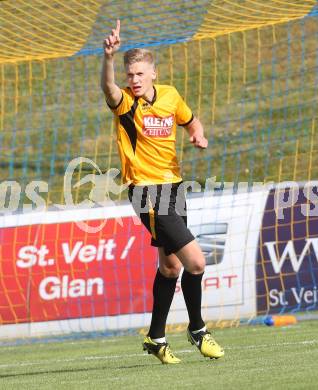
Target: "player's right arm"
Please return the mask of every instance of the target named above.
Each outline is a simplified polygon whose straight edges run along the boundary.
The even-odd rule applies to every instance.
[[[117,24],[116,29],[113,29],[111,34],[105,39],[103,43],[104,55],[101,76],[101,87],[105,95],[106,100],[110,107],[114,107],[118,106],[122,98],[122,92],[115,82],[114,61],[114,56],[115,52],[119,49],[120,45],[120,20],[117,20]]]

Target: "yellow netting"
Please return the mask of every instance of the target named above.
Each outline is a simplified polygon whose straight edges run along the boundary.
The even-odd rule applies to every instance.
[[[287,0],[244,0],[240,1],[234,0],[213,0],[208,8],[204,21],[193,38],[200,39],[208,36],[211,37],[218,36],[233,32],[262,27],[267,25],[285,22],[302,17],[309,13],[316,3],[316,0],[293,1]]]
[[[90,32],[101,4],[100,0],[91,0],[83,2],[74,0],[64,1],[55,0],[54,2],[41,0],[17,0],[13,1],[6,1],[0,2],[0,63],[7,62],[13,62],[25,60],[39,60],[47,58],[55,58],[69,56],[73,54],[79,50],[85,42]]]
[[[162,4],[165,15],[161,15],[157,5],[153,6],[158,17],[154,19],[149,19],[153,13],[148,13],[152,6],[146,1],[127,2],[127,7],[131,7],[133,21],[127,20],[125,10],[119,5],[101,0],[91,0],[84,2],[73,0],[66,1],[62,0],[49,1],[39,0],[0,1],[0,63],[30,60],[38,60],[71,56],[82,48],[87,42],[95,22],[95,31],[93,37],[93,47],[102,40],[98,31],[102,30],[102,36],[109,25],[110,18],[118,17],[123,18],[127,35],[125,40],[130,42],[130,37],[134,36],[137,44],[138,40],[153,42],[168,38],[160,35],[168,28],[167,32],[173,42],[175,38],[175,31],[171,32],[170,19],[166,18],[166,14],[173,15],[173,4]],[[280,23],[302,17],[309,13],[316,3],[315,0],[296,1],[270,0],[266,1],[254,0],[213,0],[208,6],[206,0],[194,2],[193,7],[185,9],[186,14],[193,12],[181,20],[179,13],[175,16],[176,29],[193,19],[198,21],[192,26],[185,27],[184,33],[187,39],[191,37],[186,30],[194,28],[194,39],[218,36],[233,32],[256,28],[272,24]],[[199,13],[203,14],[206,8],[206,13],[203,23],[200,23]],[[109,15],[105,15],[105,10],[109,10]],[[156,24],[161,22],[160,29]],[[138,22],[133,22],[138,16]]]

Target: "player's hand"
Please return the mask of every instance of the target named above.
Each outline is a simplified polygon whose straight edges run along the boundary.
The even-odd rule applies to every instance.
[[[207,148],[208,144],[208,140],[205,137],[201,136],[192,135],[189,139],[190,141],[195,147],[203,149]]]
[[[106,38],[105,39],[103,43],[104,53],[107,55],[112,55],[117,51],[119,50],[120,46],[120,20],[117,20],[117,24],[116,29],[112,29],[112,34],[110,35]]]

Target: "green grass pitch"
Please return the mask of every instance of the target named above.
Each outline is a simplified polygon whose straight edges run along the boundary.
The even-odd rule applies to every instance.
[[[141,349],[142,335],[71,340],[60,342],[38,343],[15,346],[2,346],[0,357],[0,389],[136,389],[236,389],[317,389],[318,346],[317,329],[317,321],[304,321],[292,326],[278,328],[261,326],[232,328],[216,330],[215,337],[225,348],[225,357],[216,361],[203,358],[195,348],[188,343],[184,333],[168,334],[169,341],[177,356],[182,359],[182,364],[170,366],[162,365],[155,357],[143,353]]]

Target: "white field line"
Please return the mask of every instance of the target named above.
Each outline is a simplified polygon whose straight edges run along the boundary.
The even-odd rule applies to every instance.
[[[133,354],[122,355],[124,354],[116,355],[92,356],[83,356],[76,358],[45,360],[38,361],[32,362],[25,362],[9,364],[1,364],[0,369],[20,367],[32,366],[48,364],[57,363],[65,363],[82,361],[105,360],[111,360],[122,359],[124,355],[124,357],[132,358],[146,356],[146,353],[137,353]],[[271,347],[280,347],[300,345],[313,345],[318,344],[318,340],[306,340],[304,341],[294,342],[272,343],[268,344],[248,345],[244,345],[232,347],[226,347],[225,350],[259,349]],[[194,348],[193,349],[175,350],[176,354],[183,354],[196,352]]]
[[[124,339],[127,335],[122,335],[118,336],[109,337],[105,336],[105,338],[99,338],[99,337],[91,339],[66,340],[61,341],[57,339],[56,342],[60,342],[64,345],[78,345],[82,344],[87,345],[96,343],[97,339],[99,343],[118,343],[118,340]],[[0,344],[0,350],[1,352],[5,351],[9,351],[15,349],[19,344],[10,345]],[[247,326],[246,330],[253,333],[258,332],[263,332],[265,328],[261,327],[254,327],[248,328]],[[183,337],[184,339],[185,335],[185,332],[175,333],[168,334],[168,337],[179,338]],[[221,335],[225,333],[228,329],[219,328],[212,332],[212,336],[214,334]],[[51,341],[47,342],[43,341],[38,343],[37,346],[39,348],[46,348]],[[296,324],[297,325],[292,325],[292,331],[298,328],[301,329],[301,326]],[[134,337],[143,336],[145,335],[140,333],[140,334],[136,333]],[[290,327],[286,326],[280,328],[283,329],[291,329]],[[20,344],[26,346],[30,346],[31,343]],[[305,332],[301,332],[303,336]]]
[[[75,341],[63,340],[63,341],[56,339],[57,344],[58,343],[63,343],[63,345],[75,345],[86,344],[84,345],[92,344],[96,343],[96,340],[98,340],[98,343],[113,343],[118,342],[119,338],[122,337],[127,337],[125,336],[114,336],[114,338],[107,338],[101,339],[103,338],[97,339],[99,338],[88,340],[90,339],[76,340]],[[28,347],[32,345],[32,341],[28,343],[22,344],[19,345],[18,343],[13,345],[1,345],[1,342],[0,345],[0,352],[13,350],[17,348],[17,346],[21,346]],[[36,344],[38,348],[46,348],[48,344],[52,344],[55,343],[50,341],[46,342],[44,341]]]

